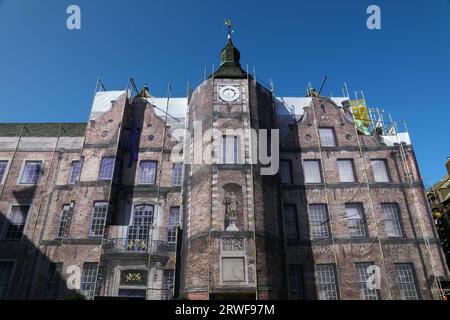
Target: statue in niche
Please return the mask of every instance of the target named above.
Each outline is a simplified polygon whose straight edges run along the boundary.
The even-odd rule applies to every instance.
[[[224,202],[226,211],[225,214],[228,224],[226,230],[227,231],[238,231],[238,229],[236,225],[237,217],[237,213],[238,203],[237,198],[234,192],[230,192],[225,195],[225,197]]]

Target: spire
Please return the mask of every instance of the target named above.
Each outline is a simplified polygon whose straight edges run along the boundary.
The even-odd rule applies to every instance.
[[[214,78],[243,78],[247,77],[246,73],[242,69],[240,65],[240,53],[238,49],[234,47],[232,40],[232,34],[235,32],[232,28],[231,22],[229,19],[225,19],[225,24],[227,28],[227,41],[226,45],[222,50],[220,54],[220,66],[218,70],[214,72],[215,73],[209,77],[214,76]]]

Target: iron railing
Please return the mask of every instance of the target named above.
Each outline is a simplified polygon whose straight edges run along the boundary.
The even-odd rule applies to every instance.
[[[125,238],[109,238],[103,240],[103,246],[102,246],[104,254],[125,253],[131,253],[129,254],[137,253],[141,253],[155,255],[167,256],[171,252],[175,251],[175,243],[171,243],[166,241],[158,240],[137,239]]]

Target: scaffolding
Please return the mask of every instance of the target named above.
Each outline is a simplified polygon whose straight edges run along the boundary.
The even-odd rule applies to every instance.
[[[423,217],[421,208],[420,208],[416,193],[417,189],[414,185],[414,175],[410,169],[408,163],[407,154],[404,147],[404,143],[398,140],[398,146],[400,155],[406,176],[406,178],[409,188],[412,193],[415,205],[417,215],[421,232],[428,256],[431,268],[432,274],[431,294],[437,299],[443,298],[445,294],[438,279],[436,269],[436,265],[431,247],[430,241],[431,235],[429,235],[426,229]],[[428,201],[425,201],[427,207],[429,213],[430,211]],[[423,183],[419,186],[423,187]],[[419,248],[420,251],[420,245]]]
[[[389,299],[392,299],[392,295],[390,283],[388,273],[388,269],[386,265],[385,259],[385,255],[384,253],[379,230],[379,221],[376,214],[372,193],[370,186],[368,172],[368,168],[365,157],[364,158],[363,148],[361,143],[361,139],[358,133],[358,126],[356,121],[354,121],[354,125],[356,137],[357,137],[359,153],[362,161],[364,171],[364,183],[367,189],[369,199],[369,203],[371,208],[372,219],[374,220],[375,224],[375,229],[378,247],[379,248],[380,258],[384,271],[385,279],[388,290],[388,295]],[[370,116],[370,110],[369,113]],[[369,122],[372,123],[372,121]]]
[[[390,113],[386,113],[382,108],[367,108],[367,118],[361,118],[361,112],[355,112],[355,108],[351,108],[354,120],[356,133],[360,132],[366,134],[356,122],[359,120],[366,125],[368,131],[371,135],[375,134],[382,138],[384,143],[397,148],[404,172],[404,178],[412,195],[413,201],[420,228],[428,257],[428,259],[431,269],[432,282],[430,286],[432,296],[437,299],[442,298],[445,293],[441,286],[438,278],[436,275],[436,265],[431,247],[430,240],[431,237],[426,230],[423,215],[418,201],[416,181],[408,163],[408,154],[404,147],[410,143],[409,132],[405,121],[394,121]],[[367,187],[374,218],[376,219],[371,193],[370,186],[367,176],[367,168],[359,135],[357,133],[358,142],[361,156],[364,162],[365,178],[367,182]],[[382,246],[378,231],[378,221],[376,220],[377,234],[377,238],[380,249],[380,253],[384,266],[386,278],[389,288],[389,278],[387,275],[387,268],[384,261],[384,255]],[[366,101],[363,93],[361,91],[362,99],[358,100],[358,94],[355,92],[356,101],[363,101],[363,105],[366,107]],[[427,210],[430,212],[428,201],[426,201]],[[418,250],[422,251],[419,245]],[[423,182],[419,185],[423,187]],[[390,287],[389,294],[391,296]],[[424,266],[426,274],[426,267]],[[347,98],[351,101],[350,97]]]

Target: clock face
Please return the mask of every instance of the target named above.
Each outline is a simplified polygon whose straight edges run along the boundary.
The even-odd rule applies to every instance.
[[[221,100],[229,102],[236,101],[239,97],[240,94],[239,89],[238,87],[234,86],[227,85],[219,88],[219,96],[221,99]]]

